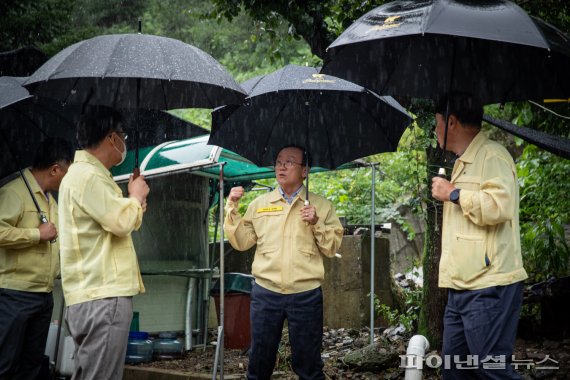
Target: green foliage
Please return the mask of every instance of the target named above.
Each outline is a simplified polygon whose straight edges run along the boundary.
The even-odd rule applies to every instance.
[[[421,289],[411,288],[403,288],[404,301],[403,310],[398,310],[382,303],[378,297],[374,294],[374,306],[376,313],[380,316],[387,322],[389,326],[394,326],[399,324],[403,325],[407,333],[412,334],[417,330],[417,326],[421,303],[422,293]]]
[[[566,275],[568,270],[568,264],[570,257],[570,249],[566,241],[563,227],[556,220],[546,219],[545,221],[537,222],[529,222],[522,225],[522,241],[525,266],[531,277],[531,282],[537,282],[545,280],[552,276],[560,277]]]
[[[212,129],[211,128],[211,109],[201,109],[196,108],[192,109],[181,109],[171,110],[168,112],[180,118],[191,122],[195,124],[208,130]]]
[[[529,144],[525,149],[517,164],[520,187],[521,203],[520,214],[523,258],[524,262],[533,282],[543,280],[552,275],[559,276],[567,274],[570,254],[562,225],[570,223],[570,198],[566,195],[570,194],[570,161],[552,155]]]
[[[401,216],[398,209],[401,205],[408,205],[418,212],[422,212],[422,194],[426,188],[423,179],[426,175],[425,152],[417,148],[425,144],[424,139],[428,138],[425,133],[415,122],[411,128],[407,129],[400,142],[400,147],[397,152],[376,155],[365,158],[366,162],[377,163],[378,170],[376,178],[375,203],[376,221],[381,222],[393,221],[401,225],[408,233],[408,238],[413,240],[414,232],[408,224]],[[311,190],[324,196],[335,204],[337,215],[345,216],[349,224],[367,224],[371,223],[370,214],[372,186],[371,179],[371,169],[368,167],[356,169],[314,174],[311,181]]]
[[[3,0],[0,15],[0,51],[4,51],[32,45],[38,46],[51,41],[66,32],[70,31],[70,23],[74,0],[44,0],[40,1],[32,0]]]

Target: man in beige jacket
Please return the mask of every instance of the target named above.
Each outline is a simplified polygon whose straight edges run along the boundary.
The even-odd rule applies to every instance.
[[[341,245],[343,229],[331,203],[319,195],[309,193],[310,205],[305,205],[305,189],[302,184],[310,165],[306,167],[302,148],[290,146],[282,149],[276,158],[275,173],[279,187],[273,191],[256,198],[249,206],[243,218],[238,214],[238,202],[245,192],[242,187],[232,188],[228,199],[224,229],[232,246],[237,250],[243,251],[257,245],[252,271],[255,281],[251,294],[252,344],[247,375],[248,379],[270,380],[274,367],[284,322],[287,318],[292,354],[292,367],[301,380],[324,379],[323,366],[320,354],[323,330],[323,303],[321,285],[324,278],[323,256],[333,257]]]
[[[118,380],[122,379],[130,323],[132,318],[132,296],[144,292],[137,258],[130,233],[141,226],[149,189],[143,177],[131,178],[128,185],[129,197],[124,197],[121,190],[113,179],[108,169],[123,162],[127,152],[126,135],[122,128],[122,116],[114,110],[104,107],[92,107],[85,112],[78,126],[78,142],[83,149],[76,152],[74,161],[61,185],[59,207],[61,238],[61,270],[63,290],[67,306],[67,325],[77,347],[74,358],[75,370],[73,379],[89,380],[93,379]]]
[[[489,140],[481,130],[483,108],[475,99],[467,94],[453,94],[449,100],[449,112],[447,138],[447,150],[454,152],[458,157],[454,165],[450,181],[439,177],[433,178],[432,195],[436,200],[444,202],[442,237],[442,253],[439,268],[439,287],[449,288],[447,305],[445,310],[443,346],[444,362],[443,379],[516,379],[520,378],[510,364],[522,301],[522,283],[527,277],[522,262],[519,225],[519,195],[516,168],[512,158],[505,148],[493,141]],[[443,145],[445,130],[445,111],[447,107],[447,97],[439,102],[436,115],[436,133],[439,144]]]
[[[50,192],[58,190],[61,182],[71,163],[73,151],[70,144],[62,140],[49,138],[40,145],[31,169],[26,169],[22,172],[31,188],[31,194],[22,177],[18,177],[0,188],[0,379],[35,379],[40,368],[45,348],[53,307],[53,299],[52,292],[55,278],[59,271],[59,243],[57,239],[58,232],[56,228],[58,218],[56,200]],[[49,222],[43,224],[32,197],[36,199],[41,211]]]

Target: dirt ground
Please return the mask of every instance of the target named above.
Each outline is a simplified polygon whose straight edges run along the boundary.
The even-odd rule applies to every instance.
[[[515,348],[515,357],[519,373],[526,379],[551,379],[555,380],[570,379],[570,339],[560,341],[540,340],[535,341],[518,339]],[[358,332],[341,330],[324,330],[330,333],[338,335],[341,340],[331,341],[330,336],[323,339],[323,349],[324,371],[327,378],[332,380],[343,379],[366,379],[370,380],[391,379],[404,379],[404,370],[397,365],[381,371],[365,372],[357,368],[350,368],[344,363],[343,359],[346,354],[367,344],[369,337],[366,330]],[[198,348],[187,353],[183,359],[139,364],[139,366],[173,370],[182,372],[211,374],[213,369],[215,349],[211,344],[207,349]],[[226,349],[224,355],[224,374],[245,375],[248,363],[247,350]],[[287,380],[296,378],[290,367],[290,351],[285,334],[278,356],[276,367],[276,378]],[[424,367],[423,375],[424,380],[440,379],[439,371],[428,367]],[[403,337],[393,342],[394,349],[401,355],[405,354],[407,339]],[[426,356],[439,354],[435,351],[430,351]]]

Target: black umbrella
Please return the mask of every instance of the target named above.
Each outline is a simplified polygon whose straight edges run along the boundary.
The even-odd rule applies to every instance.
[[[32,189],[22,170],[33,162],[36,150],[45,137],[44,132],[41,127],[43,120],[36,120],[38,124],[32,123],[27,113],[20,111],[19,106],[24,103],[29,104],[33,99],[26,89],[21,86],[21,78],[9,77],[0,77],[0,186],[17,176],[21,177],[25,184],[38,213],[41,224],[49,222],[41,209]],[[59,118],[54,122],[64,127],[65,120]]]
[[[381,94],[385,94],[423,98],[438,98],[453,91],[464,91],[473,93],[484,104],[551,97],[569,98],[570,90],[570,47],[568,37],[554,27],[525,13],[522,9],[512,2],[503,0],[470,1],[462,0],[433,0],[429,1],[396,1],[385,4],[367,13],[355,22],[328,47],[326,61],[321,72],[350,80]]]
[[[76,147],[76,127],[81,115],[81,106],[63,105],[56,100],[31,96],[25,88],[19,84],[27,78],[0,77],[0,138],[4,147],[0,150],[0,179],[31,165],[38,145],[47,137],[58,137],[66,140]],[[123,109],[118,111],[123,115],[124,121],[123,127],[127,133],[133,135],[138,132],[140,147],[153,146],[165,141],[185,139],[202,135],[209,134],[207,130],[163,111],[140,109]]]
[[[50,106],[51,102],[46,105],[38,103],[37,99],[30,95],[20,83],[26,78],[0,77],[0,179],[8,176],[13,173],[18,173],[20,169],[30,166],[33,161],[37,148],[46,137],[59,137],[71,142],[75,139],[75,126],[72,120],[64,116],[65,113]]]
[[[312,156],[314,166],[332,169],[354,159],[382,152],[395,151],[406,126],[412,121],[406,111],[391,97],[380,97],[362,87],[338,78],[321,74],[314,68],[289,65],[270,74],[252,79],[242,85],[250,94],[242,106],[221,107],[212,113],[212,131],[208,144],[221,146],[245,157],[260,166],[271,166],[280,149],[287,145],[303,146]]]
[[[53,98],[66,104],[87,105],[106,105],[117,109],[136,108],[163,110],[179,108],[213,108],[226,104],[240,103],[246,95],[227,71],[212,57],[198,48],[174,39],[138,33],[134,34],[104,35],[79,42],[65,49],[53,57],[35,72],[24,84],[35,95]],[[138,151],[138,141],[135,135],[136,148]],[[138,153],[136,165],[138,168]]]
[[[142,108],[162,110],[193,107],[198,108],[213,108],[225,104],[240,103],[245,95],[240,87],[226,70],[212,57],[196,47],[171,38],[141,34],[119,34],[99,36],[79,42],[68,47],[53,57],[36,71],[24,84],[33,94],[57,99],[65,103],[103,105],[119,109],[124,108]]]

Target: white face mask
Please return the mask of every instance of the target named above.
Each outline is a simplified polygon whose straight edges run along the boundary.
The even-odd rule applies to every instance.
[[[121,153],[121,150],[117,148],[113,142],[112,141],[113,146],[121,155],[121,161],[114,165],[117,166],[119,166],[125,161],[127,153],[127,148],[125,142],[121,139],[119,139],[121,142],[123,146],[123,150]]]

